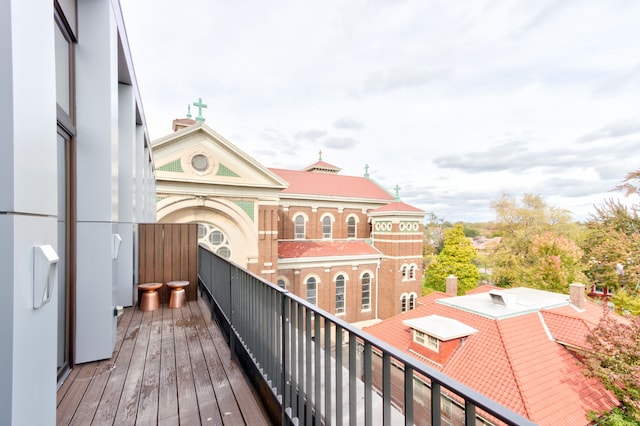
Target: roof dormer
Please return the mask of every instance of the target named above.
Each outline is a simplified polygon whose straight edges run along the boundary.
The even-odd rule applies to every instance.
[[[403,321],[404,325],[410,328],[412,335],[412,342],[409,349],[420,355],[425,357],[438,364],[443,365],[452,353],[465,338],[479,331],[457,320],[437,315],[432,315],[424,317],[416,318]]]

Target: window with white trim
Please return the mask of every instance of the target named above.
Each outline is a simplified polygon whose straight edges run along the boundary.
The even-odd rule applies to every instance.
[[[332,221],[330,216],[324,216],[322,220],[322,238],[325,239],[330,239],[332,236]]]
[[[404,293],[401,297],[401,312],[406,312],[407,310],[407,295],[405,294]]]
[[[304,239],[306,238],[305,227],[305,218],[303,215],[299,215],[295,217],[294,221],[295,225],[294,236],[295,239]]]
[[[408,267],[405,263],[405,265],[402,265],[401,269],[401,273],[402,279],[403,281],[408,279],[407,278]]]
[[[345,312],[345,278],[343,274],[336,276],[336,304],[335,313],[340,314]]]
[[[306,300],[310,303],[316,305],[317,305],[317,285],[316,278],[312,277],[309,277],[306,281]]]
[[[415,276],[416,270],[417,269],[415,264],[411,264],[409,268],[409,280],[415,280]]]
[[[347,219],[347,238],[356,238],[356,221],[355,217],[352,216]]]
[[[413,338],[414,342],[418,343],[434,351],[439,352],[439,340],[435,337],[413,328]]]
[[[363,273],[361,280],[362,287],[361,300],[362,310],[370,310],[371,307],[370,302],[370,291],[371,277],[369,273]]]
[[[415,293],[411,293],[409,296],[409,310],[413,310],[415,307],[416,294]]]

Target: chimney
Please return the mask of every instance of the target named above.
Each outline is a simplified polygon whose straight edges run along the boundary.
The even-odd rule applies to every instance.
[[[449,275],[446,279],[446,294],[454,296],[457,296],[458,284],[458,279],[457,277],[453,275]]]
[[[580,310],[585,310],[585,284],[575,282],[575,283],[570,284],[570,303]]]

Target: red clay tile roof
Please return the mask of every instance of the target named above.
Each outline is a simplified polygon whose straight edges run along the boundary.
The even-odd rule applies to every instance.
[[[371,213],[390,212],[419,212],[424,213],[424,211],[418,208],[412,206],[403,202],[398,201],[394,201],[378,208]]]
[[[395,198],[372,180],[362,177],[336,175],[338,174],[318,173],[304,171],[270,168],[269,170],[277,175],[288,183],[289,187],[283,190],[281,194],[309,195],[316,196],[339,197],[344,197],[352,199],[364,199],[385,202],[391,201]]]
[[[378,250],[363,241],[311,241],[305,240],[303,241],[280,241],[278,244],[278,255],[279,259],[288,258],[333,257],[338,256],[379,255],[380,253]]]
[[[323,161],[319,161],[302,169],[305,171],[310,171],[315,169],[326,170],[337,173],[341,170],[339,167],[333,165]]]
[[[567,317],[566,307],[547,310],[543,313],[534,312],[499,320],[484,317],[436,302],[439,298],[450,297],[442,293],[434,293],[419,299],[415,309],[388,319],[376,325],[366,328],[365,331],[403,351],[415,355],[408,351],[411,340],[411,330],[403,324],[403,320],[435,314],[455,319],[478,330],[476,334],[469,336],[439,368],[442,372],[520,414],[541,425],[574,424],[589,424],[586,415],[589,410],[601,411],[610,409],[618,403],[615,399],[596,379],[586,378],[583,373],[583,367],[569,350],[552,340],[545,329],[544,320],[551,318],[551,332],[561,330],[565,339],[574,330],[583,331],[577,326],[561,328],[555,321],[561,316],[566,316],[561,321],[575,321],[579,319],[580,313],[569,307],[578,317],[574,318]],[[486,286],[486,292],[493,286]]]

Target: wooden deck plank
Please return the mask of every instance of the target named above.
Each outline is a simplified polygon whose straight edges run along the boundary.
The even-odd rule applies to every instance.
[[[166,419],[178,418],[178,411],[176,374],[174,335],[173,319],[171,310],[166,305],[162,305],[162,325],[161,352],[159,386],[158,419],[159,423]]]
[[[56,424],[69,424],[86,425],[92,422],[96,411],[114,365],[114,360],[119,352],[124,340],[124,334],[133,318],[133,310],[122,316],[119,321],[121,325],[117,330],[117,337],[116,344],[112,358],[110,359],[84,364],[82,368],[87,370],[86,373],[91,373],[91,378],[89,379],[80,401],[76,403],[71,399],[65,397],[61,403],[61,406],[65,405],[69,407],[75,406],[72,417],[67,421],[59,422]],[[63,411],[67,409],[59,407]],[[81,378],[79,376],[76,381]]]
[[[107,424],[109,420],[114,418],[120,402],[127,374],[132,358],[138,335],[141,331],[143,312],[139,310],[135,310],[131,322],[125,336],[119,352],[115,357],[115,361],[111,370],[106,387],[98,405],[92,424]]]
[[[213,362],[219,362],[223,369],[219,371],[227,378],[219,377],[213,378],[214,382],[219,381],[222,385],[220,391],[217,395],[221,395],[223,399],[234,398],[236,403],[227,400],[225,406],[230,407],[230,411],[223,410],[223,403],[219,400],[224,422],[238,420],[233,418],[233,406],[237,404],[245,424],[252,425],[264,425],[268,424],[265,414],[256,402],[256,397],[243,372],[237,364],[231,360],[230,350],[220,330],[212,321],[207,321],[207,328],[211,336],[216,355],[218,361],[213,360]],[[200,298],[198,302],[202,315],[210,315],[209,307],[207,306],[205,301]],[[247,395],[253,395],[253,398],[247,398]],[[226,386],[230,387],[231,393],[229,390]]]
[[[197,301],[190,301],[182,311],[183,319],[185,322],[185,330],[192,367],[196,394],[200,413],[200,420],[202,424],[221,424],[222,420],[216,399],[212,381],[209,372],[202,342],[210,338],[208,331],[198,319],[202,319],[199,309],[196,315],[192,315],[191,306],[194,305],[197,310]]]
[[[198,407],[198,402],[195,387],[194,378],[187,341],[185,321],[182,316],[182,309],[173,309],[173,317],[176,325],[174,333],[175,345],[175,352],[176,374],[178,394],[178,405],[181,422],[186,418],[187,424],[195,424],[200,421]]]
[[[208,305],[203,301],[194,301],[179,309],[171,309],[164,305],[155,312],[142,313],[138,308],[127,308],[118,322],[118,338],[112,359],[75,366],[58,394],[57,424],[160,425],[196,425],[200,424],[251,425],[269,424],[267,418],[243,373],[230,358],[229,349],[217,326],[211,319]]]
[[[151,324],[153,312],[143,312],[142,319],[135,341],[133,351],[120,397],[119,402],[115,416],[115,424],[134,424],[137,416],[138,404],[145,366],[147,351],[150,338]]]
[[[79,372],[80,369],[74,367],[69,373],[62,384],[57,391],[57,397],[56,406],[58,406],[70,388],[72,383]]]
[[[159,389],[160,365],[162,330],[162,310],[152,311],[152,318],[149,341],[147,349],[146,360],[139,401],[136,423],[138,425],[153,425],[157,424]]]

